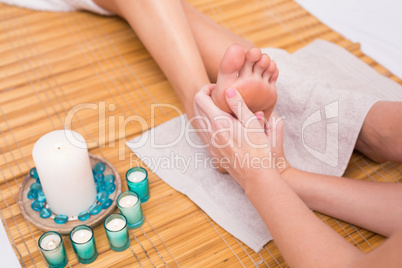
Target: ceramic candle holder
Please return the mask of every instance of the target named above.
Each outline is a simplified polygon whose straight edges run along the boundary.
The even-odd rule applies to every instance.
[[[110,248],[113,250],[118,252],[123,251],[128,248],[130,244],[130,240],[127,225],[127,220],[125,216],[118,213],[109,215],[104,222],[104,226],[108,240]]]
[[[79,262],[85,264],[89,264],[96,260],[98,255],[95,242],[93,230],[88,226],[84,225],[80,225],[72,229],[70,233],[70,239],[72,243],[73,248]]]
[[[149,188],[148,172],[143,168],[141,167],[134,167],[130,169],[129,169],[126,174],[126,180],[130,191],[137,193],[142,203],[146,202],[149,198],[150,197]]]
[[[60,268],[65,267],[68,262],[67,257],[62,238],[58,232],[50,231],[43,234],[40,238],[38,242],[39,247],[46,261],[48,266],[52,268]]]
[[[119,209],[122,214],[126,217],[128,225],[128,228],[133,229],[138,228],[143,224],[144,220],[143,212],[141,207],[141,203],[139,197],[136,193],[130,191],[126,191],[126,192],[121,193],[117,199],[117,204]]]

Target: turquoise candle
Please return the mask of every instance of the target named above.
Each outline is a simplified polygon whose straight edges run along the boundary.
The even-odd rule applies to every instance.
[[[127,225],[127,220],[125,216],[118,213],[109,215],[104,222],[104,226],[108,240],[110,248],[113,250],[118,252],[123,251],[129,247],[130,242]]]
[[[72,229],[70,233],[70,239],[72,243],[73,248],[79,262],[85,264],[91,263],[96,260],[98,255],[95,243],[93,230],[89,226],[83,225],[79,225]]]
[[[128,185],[130,191],[137,193],[142,203],[146,202],[149,198],[150,197],[149,188],[148,174],[146,170],[144,168],[140,167],[133,167],[127,171],[126,176],[127,185]]]
[[[140,199],[136,193],[129,191],[127,191],[120,194],[117,199],[117,204],[120,211],[126,218],[127,219],[128,227],[129,228],[131,229],[138,228],[143,224],[144,220],[143,212],[142,211]]]
[[[38,245],[49,267],[54,268],[62,268],[66,266],[68,261],[62,238],[59,233],[53,231],[49,231],[41,235],[41,236],[38,242]]]

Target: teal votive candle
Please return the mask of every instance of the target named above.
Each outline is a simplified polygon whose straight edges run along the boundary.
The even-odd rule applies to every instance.
[[[53,231],[49,231],[41,235],[41,236],[38,242],[39,247],[49,267],[54,268],[62,268],[66,266],[68,262],[68,260],[62,239],[59,233]]]
[[[123,251],[129,247],[130,242],[127,225],[127,219],[123,214],[115,213],[108,216],[104,221],[104,226],[108,240],[110,248],[113,250],[118,252]]]
[[[138,196],[135,192],[127,191],[125,191],[118,196],[117,200],[117,204],[120,211],[126,218],[127,220],[127,224],[130,229],[138,228],[143,224],[144,220],[143,212],[142,211],[141,204],[140,200]]]
[[[140,199],[141,203],[142,203],[146,202],[149,198],[150,197],[149,188],[148,173],[144,168],[140,167],[134,167],[130,169],[129,169],[126,174],[126,180],[130,191],[137,193]]]
[[[96,260],[98,255],[95,243],[94,234],[92,228],[86,225],[79,225],[72,229],[70,233],[70,239],[72,243],[73,248],[79,262],[85,264],[91,263]]]

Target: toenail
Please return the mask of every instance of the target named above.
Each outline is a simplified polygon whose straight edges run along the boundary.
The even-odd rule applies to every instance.
[[[235,96],[236,96],[237,93],[235,89],[233,88],[229,88],[226,92],[227,97],[231,98]]]

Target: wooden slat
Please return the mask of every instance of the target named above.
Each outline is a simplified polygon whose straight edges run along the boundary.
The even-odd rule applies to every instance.
[[[118,135],[115,125],[109,118],[127,118],[131,115],[143,116],[151,128],[150,105],[154,103],[164,103],[182,107],[167,80],[128,25],[117,17],[102,17],[83,12],[67,13],[38,12],[0,4],[0,211],[0,215],[16,254],[23,267],[44,267],[44,261],[37,246],[37,241],[42,233],[23,218],[16,203],[18,190],[23,178],[34,164],[31,155],[34,142],[45,133],[63,127],[66,115],[72,107],[82,103],[92,103],[106,108],[106,121],[98,123],[98,110],[85,109],[79,112],[73,121],[73,129],[81,133],[90,144],[90,152],[105,157],[116,167],[122,178],[132,163],[139,160],[125,146],[125,141],[139,135],[143,129],[134,122],[127,124],[125,132]],[[119,267],[126,266],[161,267],[165,266],[202,267],[220,266],[225,267],[239,266],[254,267],[288,267],[274,242],[269,242],[258,255],[220,227],[184,195],[177,192],[158,178],[155,174],[150,173],[151,199],[143,205],[146,221],[142,228],[130,232],[132,242],[129,250],[119,253],[110,251],[102,225],[94,230],[99,253],[97,261],[84,267]],[[274,46],[292,52],[306,45],[317,38],[328,40],[344,47],[382,74],[402,84],[401,80],[361,52],[358,44],[354,44],[323,24],[292,0],[209,0],[205,1],[191,0],[191,4],[220,24],[261,47]],[[355,179],[400,182],[402,178],[402,165],[394,163],[375,164],[359,153],[354,153],[345,174]],[[383,243],[384,237],[321,214],[316,215],[362,251],[367,252]],[[178,115],[173,109],[162,108],[157,110],[154,125],[158,125]],[[69,242],[65,239],[70,267],[80,267]],[[123,191],[128,188],[123,182]],[[111,104],[116,109],[109,109]]]

